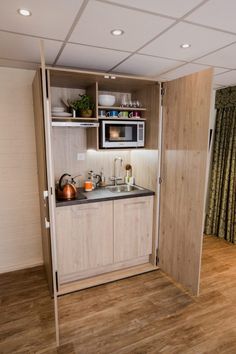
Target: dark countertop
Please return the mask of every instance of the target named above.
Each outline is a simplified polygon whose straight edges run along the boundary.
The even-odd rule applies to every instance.
[[[90,192],[85,192],[82,187],[78,189],[77,198],[73,200],[67,201],[56,201],[56,207],[66,206],[71,205],[83,204],[90,203],[106,201],[120,199],[133,198],[138,197],[151,196],[156,194],[151,190],[139,187],[143,189],[126,192],[112,192],[108,189],[108,185],[107,187],[100,187]]]

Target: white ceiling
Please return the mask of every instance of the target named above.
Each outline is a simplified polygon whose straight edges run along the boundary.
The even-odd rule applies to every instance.
[[[39,40],[44,39],[46,63],[50,65],[56,65],[74,67],[118,73],[146,76],[160,80],[170,80],[210,67],[215,67],[215,88],[236,85],[236,23],[235,19],[236,7],[236,0],[88,0],[12,0],[0,2],[0,65],[31,68],[40,62]],[[32,13],[31,17],[22,17],[16,11],[20,8],[28,8]],[[125,33],[120,37],[113,37],[110,33],[111,29],[122,28]],[[185,50],[179,47],[183,43],[190,43],[191,47]]]

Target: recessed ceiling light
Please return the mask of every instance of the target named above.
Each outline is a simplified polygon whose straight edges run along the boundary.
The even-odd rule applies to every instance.
[[[192,46],[190,45],[192,44],[185,43],[183,44],[181,44],[180,47],[184,49],[186,49]]]
[[[124,31],[121,29],[115,29],[111,31],[111,34],[114,36],[120,36],[124,34]]]
[[[31,16],[32,15],[31,11],[30,11],[26,9],[18,9],[17,11],[20,15],[25,16]]]

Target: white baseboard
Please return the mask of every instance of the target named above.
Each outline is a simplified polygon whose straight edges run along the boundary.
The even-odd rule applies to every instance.
[[[42,266],[43,265],[43,261],[41,260],[37,260],[39,261],[32,262],[28,262],[14,265],[4,266],[0,266],[0,274],[15,271],[25,269],[38,266]]]

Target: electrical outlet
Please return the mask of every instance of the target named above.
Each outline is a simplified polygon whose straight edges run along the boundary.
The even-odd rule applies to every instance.
[[[85,159],[85,153],[77,153],[77,160],[80,161],[84,161]]]

